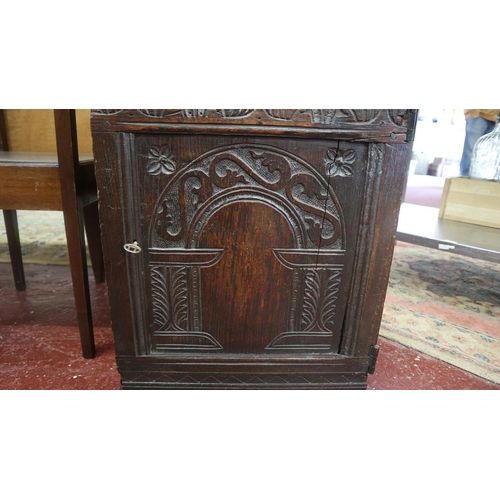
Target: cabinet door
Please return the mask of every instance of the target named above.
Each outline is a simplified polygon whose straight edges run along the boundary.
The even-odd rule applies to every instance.
[[[138,354],[160,355],[164,353],[186,352],[260,355],[286,353],[338,353],[341,348],[344,318],[349,297],[364,205],[360,203],[371,182],[368,172],[378,160],[367,144],[341,141],[279,138],[140,133],[123,135],[121,173],[125,204],[129,212],[126,222],[127,243],[137,242],[142,252],[128,254],[129,286],[135,290],[133,308],[138,327],[134,333]]]

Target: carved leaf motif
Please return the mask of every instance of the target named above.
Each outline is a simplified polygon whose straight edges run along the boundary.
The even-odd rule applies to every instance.
[[[322,311],[321,318],[322,325],[326,328],[328,328],[328,323],[333,323],[336,305],[337,295],[339,289],[340,279],[340,272],[335,272],[327,281],[325,286],[326,294],[323,301]]]
[[[179,109],[139,109],[138,111],[142,114],[146,116],[160,118],[177,114],[181,112],[181,110]]]
[[[338,110],[334,109],[311,109],[312,119],[313,123],[317,123],[321,124],[330,125],[334,123],[337,115]]]
[[[182,112],[182,116],[187,118],[191,118],[206,117],[208,113],[209,109],[183,109]]]
[[[283,109],[264,109],[264,111],[269,117],[282,120],[291,120],[293,117],[299,110],[295,109],[289,109],[291,110]]]
[[[388,111],[391,119],[393,123],[400,126],[403,125],[404,117],[405,114],[407,110],[405,109],[389,109]]]
[[[240,117],[244,117],[249,115],[254,111],[256,110],[252,109],[216,109],[216,112],[219,114],[223,117],[234,117],[232,118]]]
[[[182,325],[187,324],[188,312],[188,307],[187,298],[188,294],[187,279],[187,272],[186,268],[181,268],[176,271],[172,270],[171,279],[172,284],[171,293],[173,308],[173,326],[175,330],[182,330]]]
[[[316,321],[316,317],[318,309],[318,305],[320,294],[320,290],[319,275],[317,271],[309,271],[306,275],[305,282],[304,303],[303,301],[302,322],[305,331],[312,329]]]
[[[151,269],[152,290],[153,304],[153,308],[154,322],[158,325],[160,330],[166,327],[170,320],[170,308],[167,293],[167,287],[166,278],[159,268],[155,267]]]
[[[377,117],[380,113],[380,110],[374,109],[344,109],[341,110],[343,114],[351,118],[353,122],[358,123],[365,123],[370,121]]]

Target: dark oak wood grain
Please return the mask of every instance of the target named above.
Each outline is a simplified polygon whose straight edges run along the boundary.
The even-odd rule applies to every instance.
[[[394,245],[399,206],[403,195],[416,113],[412,110],[94,110],[91,117],[105,261],[118,366],[125,388],[365,388],[367,373],[373,371],[378,351],[376,344]]]

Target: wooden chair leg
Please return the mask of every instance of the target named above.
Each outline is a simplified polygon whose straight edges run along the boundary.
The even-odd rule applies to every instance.
[[[78,152],[76,134],[76,122],[73,110],[54,110],[56,129],[56,137],[61,185],[62,204],[64,217],[70,264],[82,349],[83,357],[89,359],[95,357],[95,347],[88,276],[84,231],[83,204],[81,198],[77,195],[74,168],[78,161]]]
[[[85,227],[90,256],[96,284],[104,282],[105,278],[104,262],[101,241],[100,224],[98,210],[98,202],[95,202],[84,207],[84,215]]]
[[[15,210],[3,210],[3,213],[6,229],[8,244],[11,262],[16,289],[19,291],[24,291],[26,287],[24,271],[18,226],[17,214]]]
[[[64,216],[69,258],[78,320],[79,325],[83,357],[87,359],[92,359],[95,355],[95,346],[92,317],[88,274],[84,234],[83,207],[79,206],[77,210],[71,212],[65,211]]]

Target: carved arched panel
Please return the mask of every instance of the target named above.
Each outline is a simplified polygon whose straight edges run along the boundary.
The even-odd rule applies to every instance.
[[[150,149],[147,170],[151,175],[170,176],[153,212],[149,233],[150,273],[154,319],[153,348],[157,350],[189,349],[255,353],[291,350],[329,350],[336,348],[340,334],[334,335],[336,302],[344,264],[345,232],[342,209],[330,183],[331,175],[352,175],[349,165],[356,155],[353,151],[329,150],[325,153],[324,176],[301,158],[274,147],[258,144],[240,144],[210,150],[182,168],[177,168],[171,146],[167,144]],[[252,303],[245,303],[245,297],[252,297]]]

